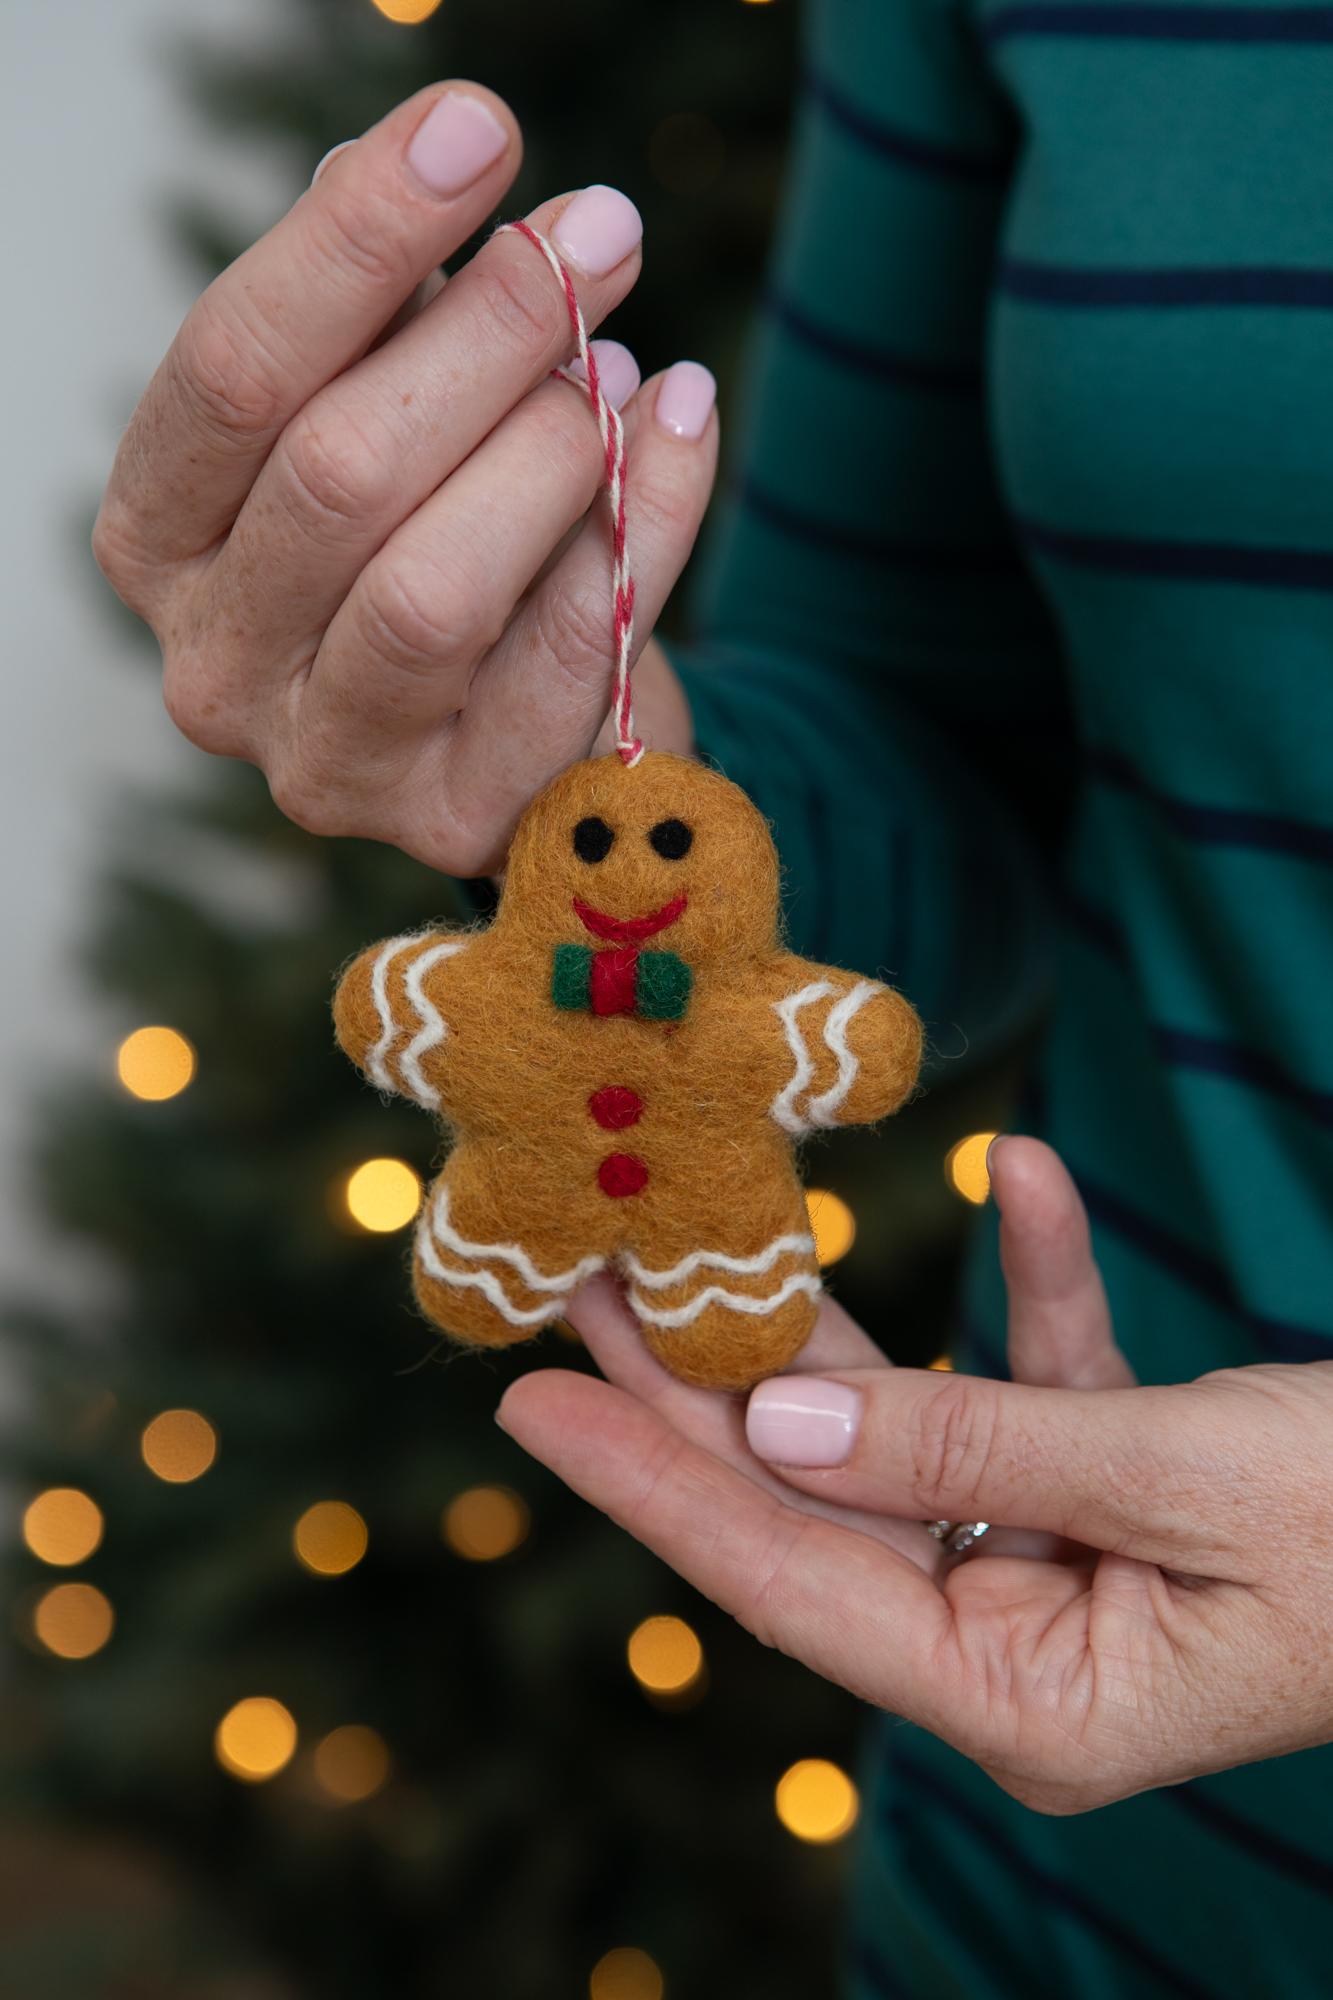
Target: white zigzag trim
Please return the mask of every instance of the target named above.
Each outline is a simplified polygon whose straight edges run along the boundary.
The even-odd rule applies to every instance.
[[[786,1130],[797,1137],[810,1129],[809,1123],[795,1109],[795,1099],[810,1081],[814,1073],[814,1066],[795,1016],[803,1008],[836,991],[828,982],[821,979],[772,1004],[782,1022],[794,1063],[793,1075],[774,1098],[769,1108],[770,1115]]]
[[[882,989],[876,982],[861,979],[830,1010],[823,1027],[823,1040],[837,1057],[838,1073],[833,1085],[818,1097],[807,1100],[806,1114],[812,1125],[829,1126],[837,1122],[836,1113],[845,1099],[859,1069],[859,1059],[852,1054],[846,1039],[847,1024],[869,998]]]
[[[495,1275],[489,1271],[461,1272],[450,1269],[442,1263],[425,1227],[420,1227],[417,1236],[417,1252],[426,1271],[432,1278],[456,1287],[479,1289],[504,1318],[514,1325],[535,1327],[559,1316],[568,1303],[568,1297],[560,1297],[534,1308],[520,1309],[512,1304]]]
[[[625,1253],[620,1261],[637,1284],[651,1290],[664,1289],[691,1275],[702,1266],[741,1275],[758,1274],[768,1270],[782,1255],[815,1251],[814,1239],[810,1234],[792,1233],[777,1237],[762,1250],[749,1256],[735,1257],[724,1253],[701,1250],[690,1253],[669,1269],[652,1269],[643,1265],[632,1253]]]
[[[396,1092],[397,1087],[384,1064],[398,1029],[388,1001],[387,980],[390,964],[400,951],[419,941],[425,933],[403,934],[386,942],[376,957],[372,971],[371,992],[381,1026],[381,1035],[367,1057],[367,1067],[376,1086],[385,1092]]]
[[[734,1311],[750,1315],[764,1315],[776,1310],[799,1291],[816,1298],[822,1289],[820,1279],[811,1273],[790,1273],[774,1293],[764,1297],[733,1293],[718,1285],[709,1285],[686,1305],[673,1309],[651,1308],[638,1292],[631,1291],[628,1302],[639,1319],[655,1326],[672,1329],[692,1323],[711,1304],[721,1304]]]
[[[447,1186],[440,1184],[432,1205],[431,1229],[436,1241],[457,1255],[472,1260],[486,1259],[504,1262],[516,1269],[530,1290],[567,1292],[603,1268],[606,1259],[594,1254],[587,1255],[565,1272],[548,1275],[543,1273],[519,1245],[506,1243],[479,1243],[463,1238],[450,1222]]]
[[[465,938],[452,938],[443,941],[419,955],[409,967],[405,977],[405,990],[422,1025],[413,1040],[399,1058],[399,1069],[411,1092],[422,1105],[431,1109],[439,1109],[440,1094],[425,1078],[419,1066],[421,1056],[444,1040],[447,1030],[444,1020],[425,992],[422,982],[427,972],[436,964],[459,953],[469,941]]]

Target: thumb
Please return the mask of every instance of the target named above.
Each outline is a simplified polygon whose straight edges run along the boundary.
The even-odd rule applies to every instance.
[[[788,1483],[830,1504],[912,1519],[982,1520],[1055,1533],[1093,1547],[1206,1574],[1219,1559],[1219,1526],[1209,1507],[1184,1503],[1226,1472],[1217,1466],[1216,1415],[1196,1385],[1089,1390],[1035,1387],[925,1370],[891,1369],[772,1377],[750,1395],[745,1426],[752,1451]]]
[[[1136,1377],[1115,1341],[1109,1307],[1093,1253],[1085,1209],[1072,1178],[1053,1149],[1035,1138],[1002,1136],[992,1141],[987,1158],[991,1189],[1001,1213],[1000,1254],[1009,1296],[1008,1353],[1012,1379],[1026,1384],[1088,1389],[1128,1387]]]

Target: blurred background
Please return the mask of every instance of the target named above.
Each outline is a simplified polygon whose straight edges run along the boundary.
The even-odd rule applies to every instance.
[[[380,1105],[333,1048],[327,1008],[335,968],[366,941],[435,917],[463,894],[384,848],[308,837],[281,820],[256,772],[202,757],[176,738],[160,706],[155,645],[97,577],[87,535],[120,430],[197,290],[295,199],[322,154],[435,77],[473,75],[506,96],[526,129],[526,165],[505,213],[593,179],[623,186],[646,217],[645,276],[609,326],[650,370],[691,353],[720,375],[723,418],[743,405],[744,358],[781,187],[801,20],[793,0],[582,0],[576,13],[518,0],[73,0],[6,13],[2,131],[10,293],[3,552],[7,659],[3,778],[10,977],[0,1059],[0,1504],[5,1509],[0,1714],[0,1994],[19,2000],[352,2000],[382,1994],[514,2000],[821,2000],[835,1991],[842,1888],[858,1831],[858,1705],[754,1642],[525,1459],[489,1421],[506,1381],[532,1364],[589,1365],[567,1331],[497,1359],[449,1358],[409,1304],[405,1246],[436,1137],[419,1113]],[[881,1136],[837,1136],[807,1158],[812,1217],[831,1287],[898,1360],[946,1366],[953,1270],[1007,1082],[997,1073],[930,1094]],[[688,630],[688,578],[668,623]]]

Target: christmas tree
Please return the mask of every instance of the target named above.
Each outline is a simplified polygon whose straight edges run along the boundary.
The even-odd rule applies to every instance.
[[[435,1145],[430,1122],[365,1090],[333,1047],[327,1008],[335,969],[368,939],[473,909],[457,888],[383,847],[307,837],[280,818],[256,772],[200,758],[189,796],[141,801],[99,898],[88,970],[132,1031],[106,1047],[102,1082],[52,1086],[37,1161],[44,1206],[110,1273],[97,1308],[75,1323],[35,1303],[10,1302],[4,1332],[25,1390],[5,1444],[6,1479],[24,1514],[6,1569],[14,1636],[6,1676],[0,1991],[33,2000],[395,2000],[818,1996],[833,1992],[860,1714],[852,1700],[755,1643],[517,1452],[489,1420],[511,1374],[536,1364],[589,1365],[564,1334],[491,1358],[449,1355],[409,1305],[404,1240]],[[586,0],[575,16],[520,0],[502,12],[473,0],[286,0],[269,46],[243,62],[192,49],[181,74],[206,114],[235,134],[288,140],[293,197],[324,151],[436,76],[478,76],[507,96],[525,128],[527,158],[506,214],[593,179],[625,186],[646,217],[646,273],[612,327],[650,368],[695,353],[736,383],[778,201],[796,54],[789,6],[677,0],[669,12]],[[849,1136],[813,1157],[816,1226],[842,1296],[904,1361],[936,1354],[961,1212],[939,1169],[949,1139],[985,1120],[985,1087],[968,1102],[933,1099],[909,1113],[891,1143]],[[240,250],[224,208],[175,214],[206,278]]]

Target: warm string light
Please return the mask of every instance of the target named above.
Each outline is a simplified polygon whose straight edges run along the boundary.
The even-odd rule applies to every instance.
[[[53,1586],[38,1599],[33,1616],[34,1634],[47,1651],[61,1658],[80,1660],[97,1653],[111,1637],[114,1626],[114,1613],[108,1598],[96,1587],[83,1583],[70,1582]]]
[[[120,1044],[116,1061],[117,1073],[124,1088],[132,1095],[144,1101],[164,1101],[181,1093],[194,1078],[197,1057],[191,1043],[177,1031],[167,1026],[149,1025],[134,1031]]]
[[[375,9],[388,20],[399,25],[418,25],[431,17],[442,3],[442,0],[371,0]]]
[[[945,1175],[954,1190],[970,1203],[980,1206],[986,1202],[990,1191],[990,1182],[986,1162],[989,1146],[997,1134],[991,1130],[970,1134],[956,1142],[945,1157]]]
[[[815,1240],[816,1254],[819,1265],[826,1267],[840,1260],[851,1248],[856,1236],[856,1223],[852,1210],[843,1198],[831,1190],[812,1188],[806,1190],[805,1197],[811,1230]]]
[[[145,1465],[157,1477],[166,1483],[181,1484],[192,1482],[209,1470],[218,1455],[218,1437],[214,1426],[197,1410],[181,1408],[163,1411],[150,1421],[141,1435],[140,1448]]]
[[[661,1970],[647,1953],[635,1947],[620,1947],[607,1952],[593,1968],[589,1981],[589,2000],[663,2000],[665,1985]]]
[[[101,1509],[87,1494],[76,1488],[51,1488],[37,1495],[26,1508],[22,1522],[23,1539],[30,1552],[40,1560],[53,1566],[70,1566],[83,1562],[97,1549],[103,1539],[104,1519]]]
[[[458,1555],[473,1562],[489,1562],[508,1556],[526,1539],[530,1525],[530,1510],[521,1496],[505,1486],[478,1486],[458,1494],[444,1510],[441,1520],[441,1533],[445,1543]]]
[[[783,1826],[797,1838],[812,1844],[828,1844],[845,1836],[855,1824],[859,1810],[858,1793],[850,1778],[835,1764],[825,1759],[804,1759],[791,1766],[778,1781],[774,1797],[776,1813]]]
[[[301,1515],[293,1531],[293,1546],[300,1561],[313,1573],[326,1576],[343,1575],[356,1566],[366,1554],[368,1534],[364,1518],[346,1502],[334,1500],[315,1503]]]
[[[343,1196],[347,1213],[360,1228],[373,1233],[390,1233],[405,1227],[413,1220],[420,1206],[422,1185],[419,1175],[405,1162],[395,1158],[380,1157],[365,1161],[348,1175],[344,1185]]]
[[[249,1783],[260,1783],[272,1778],[289,1763],[297,1748],[298,1732],[293,1716],[282,1703],[270,1697],[256,1696],[240,1700],[219,1720],[214,1737],[214,1748],[218,1763],[232,1776]]]
[[[642,1688],[652,1696],[680,1697],[699,1686],[704,1667],[703,1649],[697,1635],[685,1621],[672,1615],[656,1615],[643,1620],[631,1634],[627,1644],[627,1658],[631,1673]]]
[[[376,1730],[362,1725],[349,1724],[334,1729],[316,1745],[313,1755],[313,1766],[316,1782],[331,1804],[344,1805],[364,1802],[383,1789],[391,1773],[391,1760],[387,1745]]]

